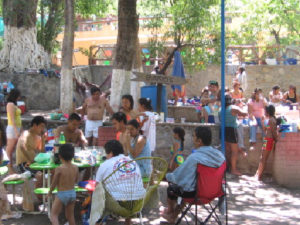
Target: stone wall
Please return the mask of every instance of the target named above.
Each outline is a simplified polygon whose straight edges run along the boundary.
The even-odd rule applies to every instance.
[[[269,65],[250,65],[246,66],[246,70],[248,82],[248,87],[245,93],[245,97],[250,97],[251,93],[257,87],[262,88],[265,95],[267,97],[269,92],[275,84],[280,85],[282,89],[287,90],[290,84],[296,85],[298,88],[300,85],[300,65],[277,65],[273,66]],[[202,89],[208,84],[209,80],[217,80],[220,84],[221,78],[220,66],[216,65],[210,65],[204,70],[191,73],[186,73],[187,75],[188,82],[186,85],[186,93],[188,97],[196,96],[200,95]],[[226,72],[225,81],[227,86],[231,88],[232,84],[232,80],[234,77],[231,70],[230,71],[227,67]],[[169,97],[171,97],[171,88],[168,88]],[[300,94],[299,87],[298,89],[298,94]]]
[[[14,85],[17,88],[21,91],[21,95],[26,97],[26,104],[28,109],[41,109],[45,110],[54,109],[59,107],[60,95],[60,79],[55,76],[48,76],[46,77],[42,74],[16,74],[0,73],[0,83],[11,81]]]
[[[14,74],[0,73],[0,82],[9,81],[13,82],[14,85],[21,90],[22,94],[27,97],[27,105],[29,109],[37,109],[44,110],[59,108],[60,85],[60,79],[55,76],[46,77],[41,74]],[[274,84],[279,84],[283,89],[287,90],[289,85],[293,84],[300,87],[300,81],[299,77],[300,73],[300,65],[291,65],[287,66],[281,65],[272,66],[268,65],[253,65],[245,67],[248,77],[248,88],[245,93],[248,98],[255,87],[261,87],[266,96]],[[186,85],[186,92],[188,97],[199,96],[202,88],[206,86],[209,80],[216,80],[220,82],[220,66],[214,65],[210,65],[204,70],[191,73],[186,72],[188,81]],[[89,82],[101,85],[112,72],[112,66],[84,66],[82,67],[74,68],[73,73],[81,82],[84,76]],[[233,75],[232,71],[227,68],[226,81],[226,86],[231,86]],[[172,91],[169,85],[168,87],[168,94],[171,99],[172,96]],[[144,70],[148,72],[152,71],[152,67],[145,67]],[[101,88],[105,90],[109,88],[109,82]],[[76,103],[80,105],[82,101],[79,97],[75,95],[80,100]]]

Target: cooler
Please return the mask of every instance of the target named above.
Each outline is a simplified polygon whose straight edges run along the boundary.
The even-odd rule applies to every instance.
[[[157,86],[155,85],[147,85],[149,86],[145,86],[141,87],[141,97],[146,98],[150,98],[151,100],[151,104],[154,112],[155,111],[156,113],[157,109]],[[167,95],[166,86],[164,85],[162,85],[161,104],[161,112],[164,112],[164,115],[165,119],[168,115],[167,104]]]

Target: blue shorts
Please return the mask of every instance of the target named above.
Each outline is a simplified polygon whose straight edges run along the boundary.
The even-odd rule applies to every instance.
[[[73,201],[77,200],[76,199],[76,193],[74,189],[70,190],[64,191],[59,191],[57,192],[57,196],[60,200],[65,206]]]

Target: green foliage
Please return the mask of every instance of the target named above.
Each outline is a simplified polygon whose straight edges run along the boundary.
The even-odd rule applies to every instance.
[[[300,4],[299,0],[254,0],[250,1],[246,0],[241,0],[242,4],[240,8],[235,10],[239,10],[239,12],[232,16],[241,19],[238,21],[241,25],[237,28],[232,30],[230,34],[230,44],[253,44],[264,43],[268,45],[279,44],[287,45],[292,44],[298,41],[299,43],[300,31]],[[232,12],[236,9],[232,9],[233,3],[231,0],[227,6],[228,10]]]
[[[59,45],[57,41],[55,40],[57,36],[62,30],[62,29],[64,22],[64,6],[63,1],[59,0],[40,0],[38,10],[38,14],[40,15],[39,19],[37,23],[37,40],[39,44],[41,44],[48,53],[52,53],[56,51],[58,49]]]
[[[80,15],[83,17],[88,17],[92,15],[98,16],[102,17],[103,16],[109,11],[110,7],[113,3],[113,1],[105,0],[76,0],[75,3],[75,10],[76,14]]]
[[[218,50],[220,41],[220,14],[219,1],[213,0],[157,0],[153,1],[140,1],[139,10],[142,16],[153,18],[143,25],[144,27],[152,29],[153,33],[158,35],[148,43],[152,51],[156,48],[161,51],[161,45],[158,44],[159,42],[164,43],[171,39],[185,54],[181,55],[187,67],[204,67],[207,63],[219,61],[219,57],[220,55]],[[160,38],[158,34],[159,32],[163,32],[163,37],[162,41],[159,41]],[[212,54],[208,52],[215,52]],[[157,46],[153,46],[154,43]]]

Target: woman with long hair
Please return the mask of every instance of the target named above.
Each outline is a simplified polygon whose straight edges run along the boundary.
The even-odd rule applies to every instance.
[[[297,103],[299,100],[296,89],[296,86],[292,85],[289,86],[289,91],[288,91],[284,94],[283,99],[286,102],[284,103],[292,104]]]
[[[137,120],[133,119],[135,120],[130,120],[127,124],[127,130],[125,146],[126,150],[129,152],[129,156],[133,159],[144,157],[149,157],[151,156],[151,152],[149,144],[146,137],[140,134],[140,125]],[[151,161],[149,160],[143,160],[141,161],[137,161],[138,164],[140,168],[142,177],[150,177],[151,171]]]
[[[266,126],[264,126],[264,128],[266,135],[264,139],[264,143],[262,147],[261,157],[260,160],[259,164],[255,177],[259,180],[261,180],[265,167],[266,163],[271,152],[274,148],[278,137],[277,130],[277,122],[275,116],[275,107],[272,105],[270,105],[265,107],[265,111],[266,115],[268,118],[268,122]]]
[[[138,113],[133,109],[134,105],[134,101],[132,95],[128,95],[130,94],[126,95],[123,95],[121,101],[121,107],[120,111],[121,111],[126,114],[126,117],[127,121],[134,119],[137,117]]]
[[[21,96],[21,92],[17,89],[13,89],[9,94],[7,100],[7,104],[6,108],[7,112],[7,116],[8,124],[6,129],[7,143],[6,151],[9,161],[8,167],[9,169],[9,173],[13,173],[13,152],[17,143],[18,139],[20,135],[22,125],[21,116],[21,109],[18,108],[17,103]]]

